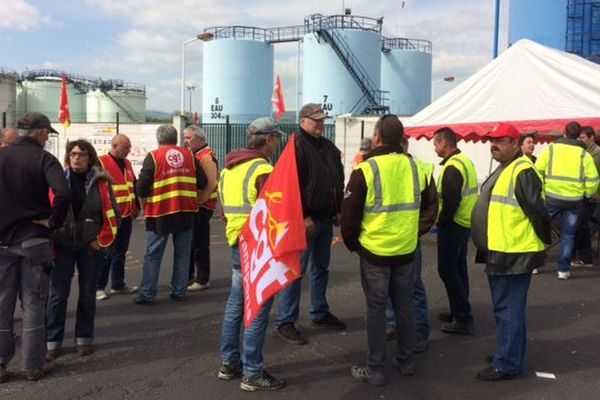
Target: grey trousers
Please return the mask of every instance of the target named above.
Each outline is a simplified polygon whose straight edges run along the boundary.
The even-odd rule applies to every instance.
[[[374,265],[360,257],[361,281],[366,300],[367,308],[366,328],[368,349],[366,366],[373,372],[383,372],[385,365],[386,337],[386,300],[389,296],[392,302],[396,320],[397,339],[397,349],[395,357],[398,363],[402,365],[413,363],[413,351],[415,343],[415,325],[412,302],[412,273],[413,263],[387,266]]]
[[[14,322],[14,314],[18,295],[20,296],[23,313],[22,317],[23,325],[22,335],[21,364],[22,369],[29,372],[34,371],[42,367],[46,356],[46,330],[45,325],[46,303],[49,291],[51,254],[50,242],[46,239],[31,239],[20,244],[6,247],[0,247],[0,364],[8,365],[15,353]]]

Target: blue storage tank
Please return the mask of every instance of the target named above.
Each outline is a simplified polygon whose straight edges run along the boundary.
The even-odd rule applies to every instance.
[[[303,35],[303,61],[302,104],[311,103],[319,103],[330,116],[348,113],[362,113],[365,105],[362,91],[338,55],[315,26],[314,31]],[[353,54],[353,58],[359,62],[368,79],[379,89],[381,69],[381,50],[380,21],[375,19],[348,15],[323,17],[320,22],[332,30],[337,37],[343,38],[344,46]],[[335,123],[333,119],[327,122]]]
[[[422,40],[398,38],[385,38],[384,43],[384,50],[381,55],[381,88],[391,113],[404,116],[415,114],[431,103],[432,49],[431,42]]]
[[[552,47],[564,51],[566,46],[567,24],[567,0],[510,0],[509,17],[509,44],[513,44],[520,39],[529,39],[544,45]]]
[[[271,115],[272,104],[274,56],[273,46],[265,41],[266,37],[266,30],[258,28],[233,26],[221,28],[210,28],[206,30],[214,33],[214,40],[205,43],[203,49],[202,117],[202,123],[224,123],[228,115],[230,123],[248,123],[259,117]]]

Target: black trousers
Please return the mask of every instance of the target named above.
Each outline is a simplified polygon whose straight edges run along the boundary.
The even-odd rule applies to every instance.
[[[191,252],[189,278],[190,281],[195,280],[201,284],[207,284],[210,278],[210,223],[214,210],[202,207],[196,214],[195,219]]]
[[[597,203],[585,202],[580,212],[578,225],[575,238],[572,259],[577,257],[586,264],[593,264],[593,254],[591,244],[591,234],[589,224],[590,219],[594,213]]]

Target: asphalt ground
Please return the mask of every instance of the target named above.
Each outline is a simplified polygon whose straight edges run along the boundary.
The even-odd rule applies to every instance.
[[[308,316],[309,284],[304,281],[299,327],[310,342],[303,347],[287,344],[277,336],[273,324],[274,306],[264,348],[265,366],[270,373],[286,380],[287,387],[274,392],[246,393],[239,390],[239,381],[223,381],[216,378],[220,362],[219,341],[223,313],[230,286],[229,250],[225,242],[223,224],[217,219],[212,220],[212,286],[206,291],[189,294],[185,302],[176,302],[169,299],[169,285],[172,267],[172,245],[168,246],[163,261],[156,306],[132,305],[132,295],[117,295],[98,303],[95,334],[95,354],[81,358],[76,355],[73,339],[77,284],[73,283],[66,325],[65,354],[46,378],[36,383],[27,382],[21,378],[0,385],[0,399],[62,399],[236,399],[240,398],[289,399],[600,399],[600,334],[600,267],[574,268],[571,280],[557,280],[554,264],[556,249],[552,251],[546,268],[533,278],[529,296],[528,321],[528,354],[524,372],[517,380],[490,383],[477,381],[474,374],[486,367],[485,357],[495,349],[495,327],[487,278],[481,265],[470,264],[471,298],[477,331],[471,337],[442,334],[435,318],[438,312],[447,310],[446,294],[436,271],[437,259],[434,234],[427,235],[423,242],[423,277],[428,293],[432,331],[429,350],[416,356],[416,375],[408,377],[400,376],[390,365],[395,343],[388,342],[387,386],[374,387],[350,378],[350,366],[363,363],[367,344],[364,326],[365,304],[360,282],[357,257],[346,250],[338,237],[334,239],[328,297],[332,311],[347,324],[347,330],[341,333],[311,326]],[[142,221],[136,221],[127,263],[126,279],[129,284],[140,284],[146,237]],[[536,371],[555,374],[556,379],[536,378]],[[18,370],[19,352],[19,348],[9,368]]]

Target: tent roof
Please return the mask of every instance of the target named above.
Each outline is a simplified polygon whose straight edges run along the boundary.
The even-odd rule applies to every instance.
[[[479,140],[499,122],[511,122],[523,133],[537,132],[544,136],[563,129],[566,123],[575,120],[584,125],[600,126],[600,66],[578,56],[544,46],[529,40],[520,40],[461,84],[408,120],[405,131],[408,136],[431,138],[436,129],[449,125],[463,140]]]

